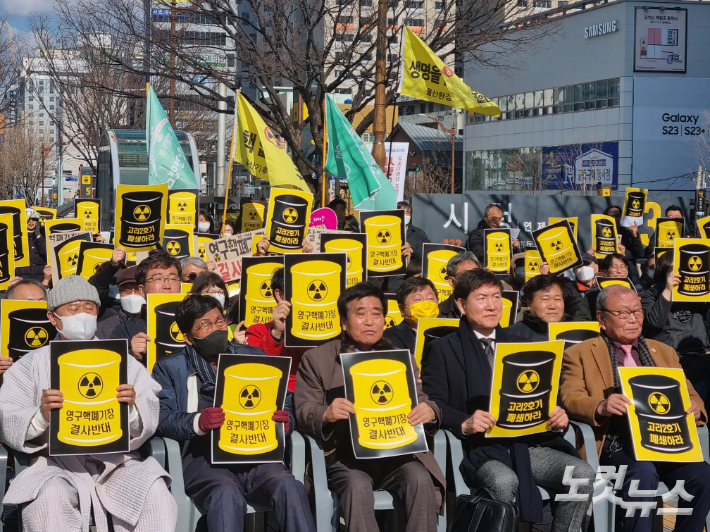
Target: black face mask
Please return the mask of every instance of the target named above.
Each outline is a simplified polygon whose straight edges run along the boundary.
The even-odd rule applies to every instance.
[[[204,338],[193,338],[193,343],[195,348],[200,355],[206,359],[212,361],[217,359],[219,354],[227,352],[227,347],[229,343],[229,338],[228,331],[224,330],[216,330]]]

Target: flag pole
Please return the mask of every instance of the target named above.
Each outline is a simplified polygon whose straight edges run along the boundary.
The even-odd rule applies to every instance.
[[[226,223],[226,219],[228,203],[229,191],[231,187],[232,167],[235,148],[238,114],[238,99],[240,94],[240,90],[238,88],[234,102],[235,110],[234,114],[233,133],[231,144],[226,184],[224,205],[222,226],[220,236],[224,236],[224,230]]]
[[[322,207],[326,207],[326,173],[325,169],[326,159],[326,137],[327,129],[326,106],[327,108],[326,101],[325,97],[324,95],[323,104],[323,137],[322,160]]]

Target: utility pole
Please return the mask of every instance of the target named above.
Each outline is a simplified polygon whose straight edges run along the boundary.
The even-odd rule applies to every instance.
[[[41,159],[41,173],[42,185],[41,206],[45,208],[45,146],[42,142],[41,149],[42,154]]]
[[[176,47],[176,32],[177,4],[176,0],[172,0],[170,16],[170,43],[171,47],[170,60],[170,88],[169,115],[168,117],[171,125],[175,130],[175,79],[176,55],[175,51]]]
[[[384,144],[386,124],[386,58],[388,46],[387,39],[387,25],[388,0],[378,0],[378,15],[376,57],[375,90],[375,102],[373,130],[375,139],[372,151],[372,155],[375,161],[384,172],[385,166],[386,153]]]
[[[227,88],[225,84],[220,82],[218,88],[220,99],[218,103],[218,108],[220,111],[218,115],[218,130],[216,179],[215,196],[226,196],[226,189],[227,177],[225,167],[226,125],[226,115],[227,105],[226,101],[227,93]],[[237,102],[235,98],[235,106]]]

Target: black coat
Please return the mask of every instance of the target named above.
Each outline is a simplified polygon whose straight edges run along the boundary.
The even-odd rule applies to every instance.
[[[453,294],[445,300],[439,304],[439,318],[443,318],[458,319],[462,316],[457,306]]]
[[[528,310],[525,310],[521,320],[505,329],[507,334],[515,336],[523,341],[532,342],[549,341],[549,326],[545,321],[533,314]],[[573,321],[571,316],[564,314],[562,322]]]
[[[410,223],[407,227],[406,232],[406,242],[409,243],[412,248],[411,262],[422,261],[423,243],[430,243],[430,239],[423,230],[415,226]]]
[[[16,275],[25,279],[34,279],[41,282],[44,278],[43,271],[47,263],[46,241],[46,237],[41,234],[35,235],[34,231],[28,233],[27,244],[30,266],[24,267],[20,267],[16,269]]]
[[[473,252],[483,265],[485,263],[484,248],[485,235],[484,231],[488,228],[484,220],[481,220],[476,228],[470,233],[466,248]],[[511,251],[517,252],[518,248],[515,248]],[[503,229],[508,227],[504,227]]]
[[[404,321],[396,326],[385,330],[383,336],[394,344],[397,348],[409,350],[411,354],[415,354],[416,334],[408,324]]]

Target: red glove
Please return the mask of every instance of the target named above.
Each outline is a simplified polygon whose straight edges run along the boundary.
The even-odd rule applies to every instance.
[[[282,410],[278,410],[273,413],[272,420],[278,422],[284,423],[284,429],[287,434],[290,428],[290,418],[287,411]]]
[[[204,432],[221,427],[225,420],[225,415],[223,409],[220,407],[208,407],[203,409],[200,415],[198,423],[199,429]]]

